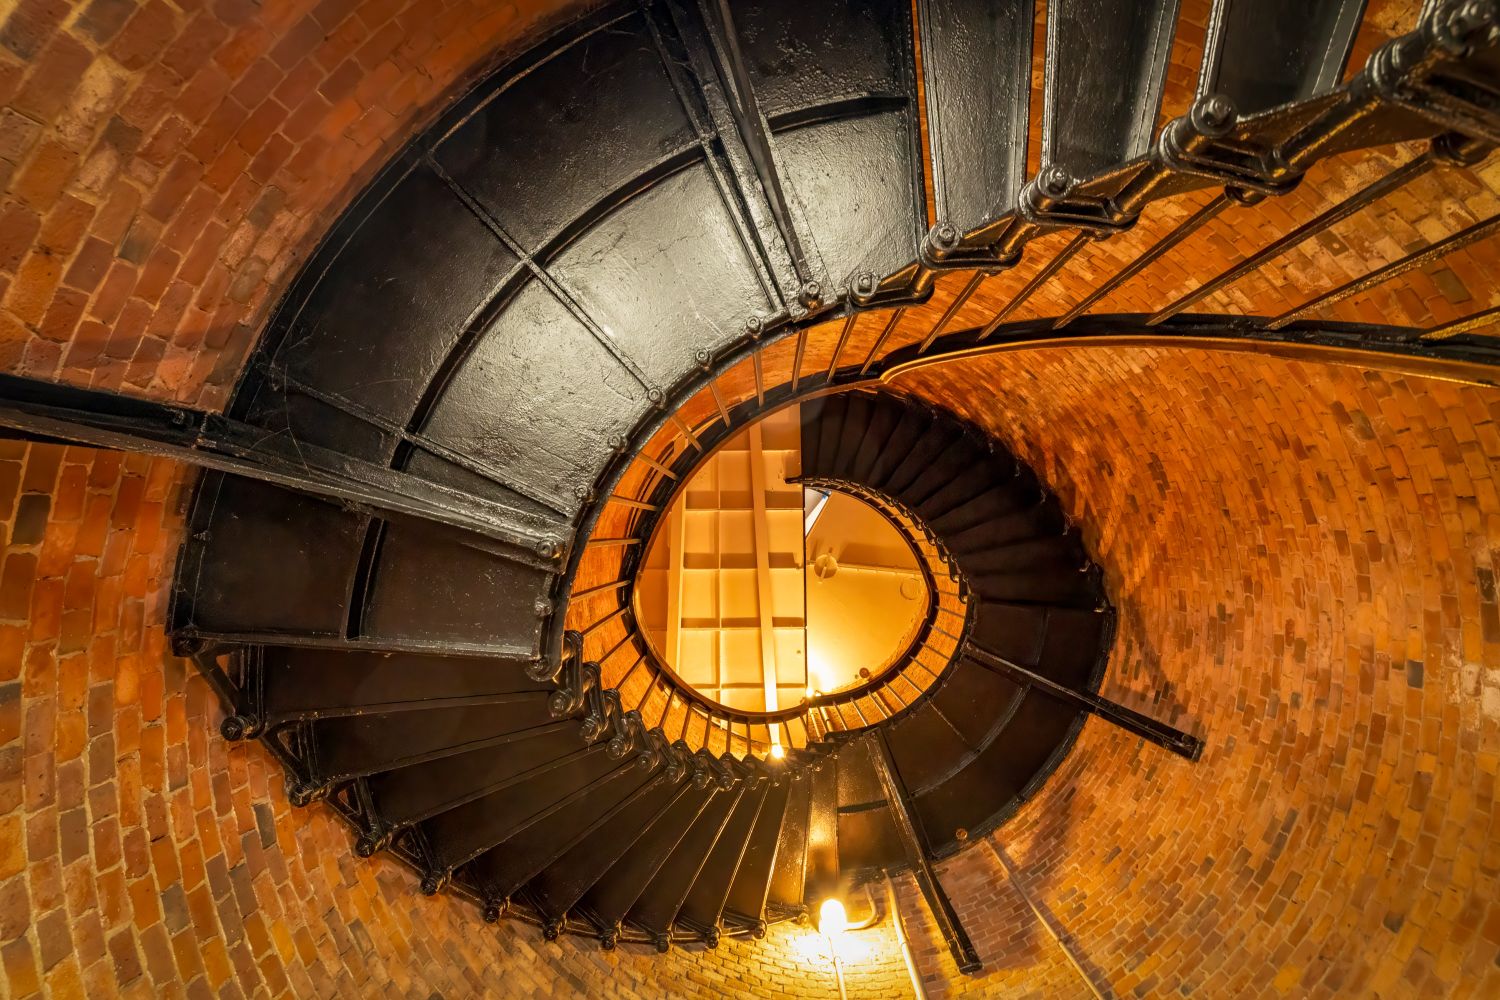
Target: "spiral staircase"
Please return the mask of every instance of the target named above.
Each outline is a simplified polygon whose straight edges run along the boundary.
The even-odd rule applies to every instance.
[[[12,377],[0,384],[0,423],[22,437],[159,453],[203,465],[174,589],[170,631],[222,700],[226,740],[255,739],[283,765],[292,803],[337,810],[360,857],[387,851],[415,871],[421,891],[470,898],[480,917],[659,948],[758,934],[847,885],[911,868],[962,969],[978,961],[930,865],[1000,824],[1046,780],[1090,715],[1195,760],[1200,739],[1099,697],[1114,624],[1103,575],[1044,482],[995,439],[899,391],[897,372],[1055,340],[1132,343],[1143,337],[1278,352],[1355,351],[1364,363],[1494,382],[1500,355],[1475,318],[1430,331],[1319,323],[1317,310],[1498,231],[1491,218],[1273,317],[1191,314],[1195,302],[1429,171],[1465,169],[1500,139],[1500,16],[1493,0],[1438,1],[1345,80],[1365,3],[1349,0],[1216,0],[1210,13],[1191,110],[1157,129],[1178,0],[896,0],[652,0],[597,9],[473,86],[393,159],[330,230],[270,319],[228,411],[222,415]],[[866,499],[912,539],[938,598],[914,646],[869,684],[775,712],[734,712],[700,698],[656,658],[634,618],[633,575],[663,511],[713,447],[769,411],[802,403],[802,482]],[[1089,311],[1217,216],[1291,191],[1313,163],[1362,149],[1430,139],[1426,152],[1151,315]],[[1152,204],[1207,189],[1217,193],[1064,314],[1025,319],[1023,306],[1087,246],[1129,230]],[[966,305],[982,285],[1035,258],[1034,241],[1052,249],[1002,307],[976,323]],[[915,332],[904,322],[950,272],[941,316]],[[1040,108],[1040,149],[1028,157],[1033,104]],[[1034,53],[1045,57],[1040,93],[1033,94]]]

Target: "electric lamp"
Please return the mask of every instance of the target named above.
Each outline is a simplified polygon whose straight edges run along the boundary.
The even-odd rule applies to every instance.
[[[829,938],[842,933],[849,928],[845,909],[841,901],[835,898],[829,898],[822,903],[819,913],[818,928],[820,933]]]

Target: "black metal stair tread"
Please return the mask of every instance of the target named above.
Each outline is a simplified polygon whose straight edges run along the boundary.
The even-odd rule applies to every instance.
[[[723,72],[685,39],[711,5],[651,5],[590,20],[481,84],[361,197],[295,282],[235,396],[234,411],[271,433],[303,438],[455,490],[524,501],[529,524],[584,524],[589,495],[659,406],[670,410],[695,357],[726,357],[746,316],[770,316],[809,275],[828,290],[868,267],[879,284],[918,256],[909,237],[926,223],[916,131],[911,4],[770,0],[744,10],[742,40],[760,106],[690,121]],[[529,898],[616,924],[629,913],[662,934],[678,919],[702,931],[727,911],[754,920],[765,900],[791,907],[838,881],[839,794],[871,795],[865,749],[792,751],[789,766],[821,754],[822,771],[729,792],[673,784],[581,747],[577,720],[552,721],[540,689],[517,668],[555,635],[567,607],[546,618],[556,570],[497,556],[452,534],[377,519],[259,483],[207,476],[189,545],[203,564],[173,628],[257,636],[489,646],[511,658],[468,661],[299,652],[271,656],[261,706],[317,783],[374,802],[371,830],[421,823],[435,854],[501,893],[529,878]],[[803,403],[803,473],[860,482],[917,512],[974,585],[973,643],[1073,688],[1093,683],[1113,624],[1100,574],[1052,496],[1007,451],[980,448],[969,425],[912,398],[862,389]],[[928,99],[943,90],[989,95],[960,109],[928,105],[936,217],[968,231],[1015,207],[1024,169],[1033,4],[918,0]],[[1048,0],[1042,162],[1107,198],[1153,140],[1178,0]],[[953,830],[994,821],[996,797],[1019,798],[1079,723],[1077,711],[963,657],[925,704],[890,730],[899,768],[919,752],[965,763],[946,781],[927,771],[920,820],[932,843],[956,848]],[[1199,85],[1256,112],[1321,93],[1339,79],[1363,4],[1248,1],[1216,5]],[[743,236],[780,212],[764,184],[730,177],[757,128],[775,131],[774,159],[814,254],[793,262],[791,245],[750,249]],[[1359,128],[1328,139],[1322,154],[1400,136],[1429,137],[1439,125],[1378,106]],[[884,843],[877,810],[849,816],[847,830]],[[582,81],[595,92],[525,116],[548,87],[564,98]],[[873,185],[832,171],[874,162],[889,166]],[[1155,190],[1187,191],[1211,182],[1180,169]],[[609,156],[555,156],[612,134]],[[856,134],[879,141],[848,156],[839,143]],[[1312,121],[1307,107],[1281,115],[1279,129]],[[1493,50],[1464,71],[1479,74],[1500,62]],[[708,837],[716,802],[725,808],[720,834]],[[1268,75],[1263,49],[1286,57]],[[292,559],[312,543],[323,559]]]
[[[995,601],[984,601],[974,617],[971,636],[973,643],[1010,662],[1033,669],[1039,664],[1046,634],[1048,618],[1051,608],[1040,604],[1011,604]]]
[[[945,536],[944,541],[948,548],[955,553],[970,552],[983,552],[1042,538],[1059,537],[1068,529],[1068,520],[1057,504],[1042,502]]]
[[[906,407],[885,448],[873,464],[866,480],[866,484],[880,489],[896,468],[906,457],[915,443],[923,436],[934,420],[933,414],[923,406],[914,405]]]
[[[770,789],[769,780],[761,780],[753,787],[747,788],[732,812],[720,837],[714,845],[704,866],[682,906],[677,919],[690,929],[701,931],[717,927],[730,889],[745,855],[751,835]]]
[[[816,425],[818,440],[814,468],[821,470],[833,466],[836,460],[838,444],[848,409],[847,401],[838,396],[825,401],[818,416],[819,421]]]
[[[528,677],[519,663],[489,658],[444,656],[439,654],[389,653],[286,647],[267,651],[264,658],[263,693],[267,714],[285,715],[309,713],[350,714],[403,705],[419,707],[422,702],[510,693],[535,692],[540,698],[552,689]]]
[[[790,779],[784,779],[769,788],[724,905],[726,921],[731,913],[737,920],[755,922],[761,919],[767,902],[787,807],[791,801],[792,783]]]
[[[1013,470],[1000,463],[976,461],[953,476],[939,488],[920,500],[907,505],[930,526],[939,518],[961,507],[993,489],[1002,488],[1013,479]]]
[[[695,882],[703,871],[715,846],[747,789],[741,785],[732,790],[719,792],[698,816],[673,851],[668,862],[646,888],[629,911],[626,921],[656,935],[668,934],[672,924]]]
[[[939,687],[932,693],[931,704],[969,747],[980,748],[997,738],[1016,707],[1021,690],[1018,685],[965,655],[953,668]],[[921,787],[915,781],[908,779],[908,788]]]
[[[693,788],[655,818],[648,829],[642,832],[630,850],[589,889],[580,905],[605,929],[621,924],[629,910],[669,858],[682,838],[713,796],[724,794],[716,788],[701,790]]]
[[[1048,609],[1046,630],[1036,671],[1061,685],[1077,690],[1093,687],[1108,650],[1107,639],[1114,623],[1113,614],[1092,610],[1056,607]]]
[[[874,397],[876,401],[872,406],[868,425],[855,458],[846,468],[846,474],[852,481],[867,483],[873,466],[879,455],[883,453],[890,437],[895,430],[901,418],[903,408],[881,397]]]
[[[372,775],[367,780],[372,798],[387,825],[403,826],[493,791],[534,771],[549,767],[568,755],[584,752],[576,721],[566,720],[542,726],[515,740]]]
[[[610,824],[590,834],[532,879],[526,888],[546,917],[559,919],[575,908],[590,888],[602,878],[609,869],[632,849],[639,838],[659,816],[692,790],[691,783],[683,782],[673,785],[663,777],[652,779],[650,791],[629,804]]]
[[[914,479],[902,487],[899,499],[908,508],[917,509],[935,495],[945,491],[955,483],[984,477],[989,465],[987,452],[976,444],[962,429],[958,429],[945,443],[943,451],[934,457],[930,465],[920,471]]]
[[[971,528],[1032,507],[1042,501],[1042,492],[1033,475],[1024,472],[991,486],[989,489],[947,512],[932,519],[929,526],[942,537],[952,538]]]
[[[977,748],[967,742],[963,734],[944,717],[944,713],[930,700],[885,730],[887,742],[897,769],[907,787],[915,790],[935,783],[953,770],[956,765],[972,756]]]
[[[881,480],[870,485],[897,499],[905,498],[908,489],[957,443],[962,434],[962,430],[948,420],[934,419],[920,436],[906,450],[899,463]]]
[[[548,711],[545,698],[512,704],[471,706],[403,712],[390,716],[370,715],[320,720],[310,726],[318,747],[317,763],[321,775],[329,778],[370,774],[465,750],[555,721]]]
[[[969,538],[971,546],[956,549],[955,555],[962,569],[971,576],[1056,572],[1068,569],[1082,570],[1087,563],[1087,555],[1075,533],[1065,533],[996,544],[986,544],[981,548],[971,544],[977,539]]]
[[[1084,718],[1077,710],[1031,691],[1024,694],[1005,728],[1004,737],[995,739],[949,779],[914,797],[915,813],[935,851],[950,853],[961,846],[955,832],[961,829],[974,833],[1003,816],[1033,790],[1031,783],[1047,773],[1047,760],[1067,744],[1067,735]],[[974,795],[976,787],[987,790],[984,797]]]
[[[1084,608],[1096,607],[1103,597],[1094,573],[1081,571],[1075,566],[1044,574],[1033,573],[1009,574],[980,574],[969,578],[973,588],[985,601],[1020,602]]]
[[[440,866],[453,867],[468,861],[538,823],[546,823],[561,810],[571,808],[574,797],[583,794],[593,797],[598,794],[598,784],[621,773],[623,765],[609,758],[601,744],[544,773],[535,775],[513,786],[445,811],[423,822],[423,829]]]
[[[893,859],[905,860],[904,850],[891,810],[885,806],[854,811],[840,811],[838,821],[841,866],[852,871],[889,868]]]
[[[636,794],[644,794],[653,782],[664,781],[662,777],[643,774],[631,761],[611,769],[604,785],[573,801],[492,847],[469,862],[470,873],[492,898],[508,898],[598,827],[613,821],[616,815]]]
[[[840,427],[837,451],[828,464],[828,474],[836,478],[845,479],[850,477],[850,473],[860,446],[868,432],[872,406],[870,399],[866,394],[849,394],[843,408],[844,412]]]
[[[768,904],[787,909],[800,906],[804,900],[806,885],[809,815],[811,804],[811,776],[805,771],[800,771],[791,778],[791,787],[778,837],[775,863],[768,890]]]

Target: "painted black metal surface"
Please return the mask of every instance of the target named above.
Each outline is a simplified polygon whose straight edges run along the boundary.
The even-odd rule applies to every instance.
[[[1230,100],[1240,114],[1251,115],[1333,90],[1340,81],[1368,0],[1215,0],[1210,18],[1198,94],[1221,94]]]
[[[803,477],[825,487],[840,483],[867,491],[920,518],[951,557],[977,599],[971,635],[959,635],[959,652],[927,698],[883,729],[901,787],[911,790],[908,810],[928,852],[944,855],[956,851],[971,832],[991,829],[1041,783],[1081,721],[1079,706],[1039,701],[1027,687],[989,669],[966,650],[981,639],[1005,647],[1006,655],[1064,689],[1092,692],[1098,686],[1112,634],[1112,616],[1098,572],[1054,500],[1015,456],[955,419],[899,396],[856,391],[826,397],[802,405]],[[868,756],[843,754],[839,765],[840,841],[852,845],[841,853],[845,867],[885,867],[903,862],[897,834]],[[882,438],[880,449],[863,448],[865,434]]]
[[[1035,15],[1032,0],[921,0],[918,7],[933,185],[938,226],[928,236],[927,252],[939,258],[952,249],[961,235],[980,228],[1011,210],[1025,178],[1031,87],[1032,34]]]
[[[1141,4],[1114,0],[1053,0],[1048,4],[1046,69],[1042,137],[1042,169],[1059,168],[1072,178],[1089,178],[1135,159],[1146,151],[1155,129],[1176,21],[1178,0],[1147,0]]]

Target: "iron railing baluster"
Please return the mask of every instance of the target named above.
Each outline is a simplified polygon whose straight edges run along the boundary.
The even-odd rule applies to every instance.
[[[891,317],[873,345],[859,371],[861,376],[865,375],[878,356],[882,348],[895,329],[907,310],[904,306],[893,309]]]
[[[570,594],[571,600],[579,600],[602,593],[619,589],[632,583],[632,578],[625,578],[593,586]]]
[[[1077,234],[1031,279],[1012,298],[993,318],[982,330],[977,339],[978,343],[988,339],[1013,311],[1028,300],[1032,295],[1048,281],[1093,238],[1093,234],[1085,231]]]
[[[1199,230],[1232,203],[1231,195],[1222,191],[1139,256],[1136,260],[1097,287],[1068,311],[1053,321],[1053,328],[1064,326],[1085,312],[1094,304],[1144,270],[1151,264]]]
[[[920,344],[916,352],[919,356],[926,351],[989,275],[984,270],[976,270],[934,325],[932,329]]]
[[[1270,320],[1265,327],[1270,330],[1278,330],[1292,322],[1324,306],[1334,304],[1416,268],[1423,266],[1500,232],[1500,215],[1495,215],[1383,266],[1363,276],[1340,285]]]
[[[845,320],[838,339],[825,376],[827,380],[832,380],[837,369],[840,356],[856,322],[858,315],[857,311],[851,310]]]
[[[804,324],[798,330],[791,379],[791,388],[795,393],[799,386],[803,361],[808,335],[808,327]]]
[[[732,419],[719,390],[716,377],[710,377],[707,385],[721,419],[725,425],[732,425]]]
[[[1261,249],[1158,311],[1146,320],[1146,325],[1155,326],[1247,275],[1293,247],[1323,232],[1366,207],[1423,177],[1443,162],[1460,162],[1477,154],[1478,144],[1457,142],[1451,137],[1437,139],[1426,151],[1348,196],[1337,204],[1298,226]],[[1440,150],[1464,150],[1441,154]]]
[[[1437,341],[1468,333],[1500,323],[1500,305],[1470,315],[1455,321],[1425,330],[1419,335],[1422,341]]]

